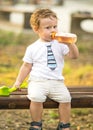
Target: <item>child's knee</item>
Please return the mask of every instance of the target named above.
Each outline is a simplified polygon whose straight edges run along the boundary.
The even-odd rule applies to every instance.
[[[62,109],[63,108],[66,112],[66,110],[69,111],[71,110],[71,102],[67,102],[63,103],[59,103],[59,107]]]

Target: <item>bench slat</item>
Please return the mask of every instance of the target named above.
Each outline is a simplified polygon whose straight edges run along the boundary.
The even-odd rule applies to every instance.
[[[69,91],[72,93],[83,93],[88,94],[86,93],[93,94],[93,87],[68,87]],[[27,89],[22,89],[21,91],[17,91],[12,93],[12,95],[14,94],[17,95],[15,94],[19,95],[18,94],[26,95],[27,93]]]
[[[89,88],[85,87],[87,88],[83,87],[84,88],[80,87],[82,88],[76,87],[78,88],[69,88],[72,98],[72,100],[71,104],[72,108],[93,108],[93,87],[87,87]],[[25,88],[23,91],[19,92],[20,91],[12,93],[9,97],[0,97],[0,109],[29,109],[30,102],[26,96],[27,92],[27,91]],[[59,105],[57,102],[50,100],[52,99],[47,98],[46,102],[44,104],[44,108],[58,108],[58,104]]]

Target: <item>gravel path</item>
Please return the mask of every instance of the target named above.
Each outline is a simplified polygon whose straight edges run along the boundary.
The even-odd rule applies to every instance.
[[[0,130],[28,130],[29,128],[31,119],[30,115],[29,110],[0,110]],[[74,109],[74,112],[72,112],[71,119],[71,130],[93,130],[93,109],[86,109],[86,112],[83,108],[82,110],[80,109]],[[57,110],[44,109],[43,118],[43,130],[56,130],[57,125],[58,123],[58,119]]]

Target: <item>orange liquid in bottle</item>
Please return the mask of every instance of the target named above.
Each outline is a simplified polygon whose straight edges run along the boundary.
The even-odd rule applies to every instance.
[[[56,39],[57,40],[61,43],[70,43],[71,44],[76,42],[77,41],[77,37],[76,34],[68,33],[55,33],[54,31],[51,35],[52,39]]]

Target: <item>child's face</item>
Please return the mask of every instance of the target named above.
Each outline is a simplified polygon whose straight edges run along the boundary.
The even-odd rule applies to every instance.
[[[40,25],[37,31],[38,34],[41,39],[45,41],[50,42],[52,40],[51,37],[51,33],[53,32],[57,32],[57,19],[52,17],[50,18],[44,18],[40,20]]]

